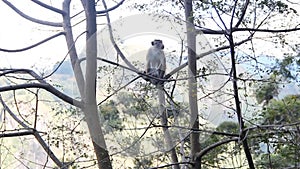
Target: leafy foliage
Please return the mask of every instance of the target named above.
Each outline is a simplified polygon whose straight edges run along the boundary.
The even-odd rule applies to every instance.
[[[219,166],[227,162],[230,158],[230,156],[234,156],[238,154],[240,151],[240,145],[236,144],[232,144],[231,146],[229,145],[222,145],[215,148],[202,158],[204,164],[208,166]],[[238,128],[239,128],[237,123],[228,121],[226,121],[222,123],[216,128],[217,133],[218,132],[229,134],[237,134],[238,132]],[[204,148],[215,143],[227,138],[225,136],[213,134],[203,143],[202,144],[203,148]]]
[[[299,131],[300,111],[300,95],[290,95],[280,100],[272,100],[266,107],[262,112],[263,124],[274,125],[280,125],[274,128],[278,132],[269,132],[265,131],[263,135],[260,139],[256,139],[257,142],[261,145],[257,147],[259,152],[257,160],[257,165],[261,168],[282,168],[298,166],[299,164],[299,153],[300,147],[299,142],[300,138]]]
[[[287,95],[284,99],[280,100],[274,100],[270,102],[270,103],[263,112],[263,116],[266,124],[281,124],[294,123],[299,121],[300,119],[300,96],[298,95],[289,95],[288,97]]]
[[[255,96],[257,101],[259,104],[263,102],[266,102],[264,103],[268,104],[270,100],[274,98],[274,97],[278,95],[278,85],[273,81],[269,81],[271,82],[260,83],[258,88],[255,92]]]
[[[122,120],[120,117],[120,113],[116,107],[116,105],[114,101],[110,100],[108,102],[100,106],[99,106],[101,117],[102,115],[103,123],[104,125],[106,130],[105,131],[109,133],[109,132],[113,130],[113,129],[122,130],[123,126],[122,125]]]

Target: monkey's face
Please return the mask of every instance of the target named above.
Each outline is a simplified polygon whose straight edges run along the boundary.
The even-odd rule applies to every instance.
[[[164,44],[163,46],[162,40],[155,40],[151,42],[152,46],[153,46],[159,49],[164,49]]]

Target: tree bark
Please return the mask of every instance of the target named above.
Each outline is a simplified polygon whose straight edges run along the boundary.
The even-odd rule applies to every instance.
[[[84,97],[84,84],[85,82],[81,68],[78,61],[78,57],[73,36],[73,33],[70,20],[70,4],[71,0],[64,0],[63,5],[63,11],[65,11],[65,13],[63,16],[63,28],[66,34],[65,37],[66,37],[66,41],[69,52],[71,62],[72,66],[76,81],[77,86],[80,94],[83,99]]]
[[[241,105],[240,106],[241,103],[239,97],[238,87],[237,80],[238,82],[237,74],[235,58],[235,51],[234,46],[235,48],[232,32],[228,35],[228,39],[230,44],[231,62],[231,68],[232,68],[231,72],[233,88],[235,104],[236,106],[236,112],[239,124],[240,130],[240,140],[242,143],[244,150],[248,163],[250,169],[255,169],[255,168],[252,157],[247,140],[247,138],[246,134],[244,130],[245,126],[244,125],[244,121],[242,116]]]
[[[191,158],[193,163],[194,161],[194,165],[193,168],[201,169],[201,159],[199,159],[195,160],[195,153],[200,152],[199,131],[198,133],[199,127],[198,109],[197,98],[197,89],[196,72],[197,68],[196,63],[197,60],[196,55],[196,34],[194,25],[193,10],[192,0],[185,0],[185,13],[186,23],[187,35],[188,57],[188,73],[189,81],[188,79],[189,95],[189,105],[190,119],[190,123],[192,130],[190,137],[191,151]]]
[[[98,164],[99,169],[112,169],[112,167],[108,151],[106,145],[100,122],[99,113],[97,107],[96,94],[97,60],[97,35],[96,18],[95,1],[86,0],[85,4],[86,4],[85,10],[86,14],[87,29],[86,44],[86,70],[85,79],[86,81],[84,90],[85,94],[85,105],[84,109],[85,117],[93,144],[95,153],[96,153]]]
[[[161,119],[161,123],[164,135],[164,137],[166,145],[167,152],[170,152],[172,162],[173,166],[174,169],[178,169],[180,168],[178,163],[178,159],[174,144],[173,144],[171,135],[168,129],[167,125],[167,119],[165,103],[165,94],[163,88],[163,86],[158,86],[157,88],[158,94],[159,108],[159,112],[161,116],[160,119]]]

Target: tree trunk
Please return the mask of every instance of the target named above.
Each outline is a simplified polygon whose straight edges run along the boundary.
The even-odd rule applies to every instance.
[[[104,136],[101,129],[99,113],[97,108],[96,93],[96,88],[97,66],[97,35],[96,18],[95,1],[87,0],[85,9],[86,13],[87,31],[86,42],[87,40],[86,47],[86,68],[85,81],[86,79],[85,88],[85,100],[84,98],[85,105],[84,109],[85,117],[89,130],[92,140],[95,152],[97,157],[98,165],[99,169],[111,169],[112,167],[105,141]]]
[[[198,106],[197,101],[197,91],[196,70],[197,70],[196,63],[196,36],[194,24],[192,0],[185,0],[185,13],[186,23],[187,35],[188,57],[188,73],[189,81],[188,79],[189,95],[189,102],[190,120],[190,124],[192,128],[192,132],[190,136],[191,151],[191,155],[192,161],[196,164],[192,167],[197,169],[201,168],[201,159],[195,161],[195,154],[200,151],[199,132],[196,130],[199,130]]]
[[[232,78],[233,88],[235,103],[236,107],[236,111],[240,129],[240,141],[242,141],[242,143],[244,150],[248,163],[250,169],[255,169],[255,168],[250,150],[247,140],[247,138],[246,134],[244,130],[244,121],[242,115],[241,107],[241,103],[239,97],[238,87],[237,80],[238,82],[237,74],[235,58],[235,54],[233,37],[232,32],[228,35],[228,39],[230,44],[231,60],[232,74],[231,73]]]
[[[177,165],[175,165],[172,167],[175,169],[179,169],[178,159],[174,144],[173,144],[171,135],[168,129],[167,124],[168,126],[167,119],[165,103],[165,94],[163,88],[163,86],[158,86],[160,87],[157,87],[158,94],[159,108],[159,112],[161,116],[160,119],[161,119],[161,123],[164,135],[165,142],[166,146],[167,152],[170,152],[171,156],[172,163]]]

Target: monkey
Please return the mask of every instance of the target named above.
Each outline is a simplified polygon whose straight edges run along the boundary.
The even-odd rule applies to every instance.
[[[148,50],[146,57],[146,74],[154,77],[162,79],[164,77],[166,69],[166,60],[165,55],[163,49],[164,49],[164,45],[162,41],[163,40],[156,39],[150,43],[152,45]],[[164,84],[162,83],[164,82],[157,79],[151,78],[149,79],[148,79],[151,83],[155,85],[160,84]]]

